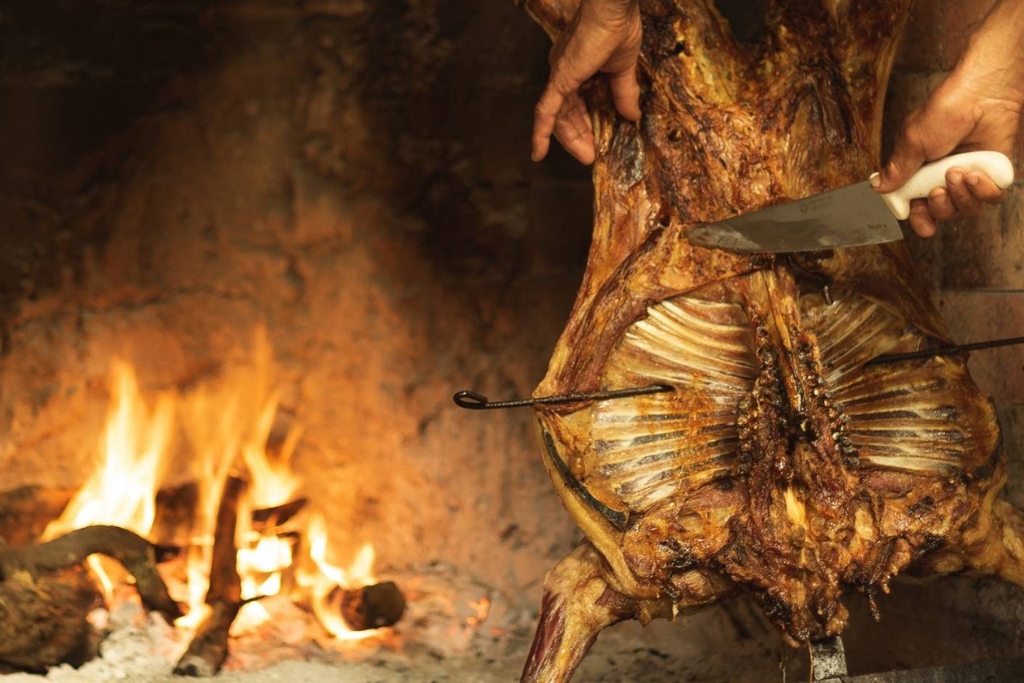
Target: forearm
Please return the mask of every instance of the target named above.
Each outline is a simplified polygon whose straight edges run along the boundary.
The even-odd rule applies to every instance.
[[[580,9],[581,15],[589,15],[589,18],[605,25],[620,25],[626,23],[635,9],[639,0],[581,0]]]
[[[954,72],[954,76],[967,80],[990,96],[1024,103],[1024,0],[999,0],[990,11],[972,37]]]

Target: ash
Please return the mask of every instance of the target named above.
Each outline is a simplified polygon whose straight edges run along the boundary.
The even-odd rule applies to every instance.
[[[459,575],[450,567],[433,565],[402,577],[391,577],[402,587],[408,601],[405,615],[394,629],[385,629],[368,641],[338,642],[323,632],[308,611],[282,596],[262,601],[274,618],[252,631],[231,637],[231,654],[215,681],[255,683],[418,683],[453,682],[496,683],[517,680],[527,656],[537,616],[534,609],[514,609],[485,583]],[[672,623],[658,621],[645,628],[632,621],[605,630],[576,673],[574,681],[605,683],[639,679],[649,683],[719,683],[723,680],[744,683],[783,681],[780,643],[765,634],[758,616],[742,608],[712,609]],[[97,657],[76,670],[68,665],[51,669],[46,675],[16,673],[5,677],[5,683],[127,681],[133,683],[181,683],[171,672],[190,642],[190,634],[165,622],[158,614],[146,614],[136,602],[128,602],[109,613],[99,610],[94,619],[102,636]],[[722,648],[723,641],[736,643]]]

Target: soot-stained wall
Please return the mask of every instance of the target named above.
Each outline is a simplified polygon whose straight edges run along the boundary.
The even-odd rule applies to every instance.
[[[93,461],[108,401],[107,369],[114,356],[132,361],[144,389],[188,391],[233,363],[246,363],[257,327],[266,328],[282,395],[278,423],[304,429],[295,464],[307,482],[305,493],[329,518],[334,545],[343,555],[365,540],[376,543],[381,568],[442,560],[483,579],[525,604],[537,602],[542,574],[571,546],[576,534],[551,487],[537,454],[528,411],[472,413],[454,407],[450,395],[464,387],[503,397],[528,395],[540,379],[579,282],[589,241],[590,191],[586,171],[557,152],[549,164],[528,161],[532,103],[546,76],[546,37],[512,3],[439,0],[249,2],[23,3],[0,11],[4,42],[0,58],[0,222],[0,335],[0,460],[6,489],[26,483],[66,487],[83,481]]]

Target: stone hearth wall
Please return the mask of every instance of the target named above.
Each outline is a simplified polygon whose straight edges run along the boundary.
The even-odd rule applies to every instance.
[[[266,326],[284,391],[279,423],[305,428],[296,461],[312,503],[328,515],[335,549],[375,542],[381,568],[441,560],[504,590],[509,601],[536,604],[543,575],[570,547],[576,535],[541,466],[528,411],[473,413],[454,407],[450,395],[464,387],[503,397],[528,395],[540,379],[578,286],[590,237],[590,194],[587,173],[559,153],[543,166],[528,161],[532,102],[546,78],[546,36],[509,2],[458,0],[22,3],[0,10],[4,42],[0,59],[0,311],[0,468],[4,490],[24,484],[77,486],[90,470],[108,401],[107,368],[115,355],[132,361],[146,390],[193,386],[216,372],[218,364],[244,361],[257,325]]]

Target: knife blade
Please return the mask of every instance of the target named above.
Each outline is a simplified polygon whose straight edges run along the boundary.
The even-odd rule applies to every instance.
[[[1004,155],[990,150],[952,155],[923,166],[897,191],[883,195],[874,191],[868,181],[814,195],[712,223],[696,225],[684,234],[692,245],[738,252],[798,252],[868,245],[899,240],[904,236],[899,221],[909,217],[911,199],[927,197],[935,187],[945,187],[945,175],[950,168],[958,167],[966,172],[977,171],[987,174],[1002,190],[1010,186],[1014,179],[1013,163]]]

